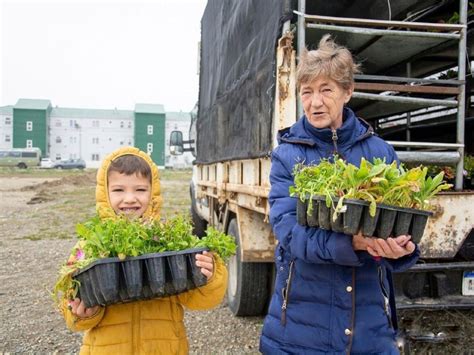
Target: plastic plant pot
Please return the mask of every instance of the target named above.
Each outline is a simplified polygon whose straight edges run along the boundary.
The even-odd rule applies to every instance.
[[[385,205],[380,205],[381,212],[380,213],[379,219],[376,230],[376,236],[379,238],[385,239],[389,237],[392,233],[394,226],[397,213],[396,209],[389,207]]]
[[[308,199],[307,201],[306,208],[306,213],[307,225],[310,227],[319,227],[319,223],[318,214],[319,207],[318,206],[320,202],[317,198],[314,198],[310,200]],[[311,211],[308,210],[309,206],[311,206]]]
[[[80,286],[78,294],[78,297],[83,301],[87,308],[95,306],[99,304],[93,290],[93,284],[90,275],[89,269],[85,271],[80,273],[75,276],[75,279],[80,282]]]
[[[330,212],[331,213],[330,218],[331,227],[330,229],[335,232],[342,233],[344,229],[344,218],[345,212],[343,213],[338,213],[335,220],[334,221],[333,215],[334,217],[335,209],[331,207]]]
[[[361,231],[363,235],[368,236],[373,236],[375,232],[379,218],[380,214],[380,208],[378,207],[377,206],[375,216],[371,217],[369,209],[370,210],[368,205],[364,209],[362,216],[362,220]]]
[[[410,234],[412,238],[411,240],[415,243],[419,243],[420,242],[424,232],[427,222],[429,216],[432,215],[432,212],[418,210],[416,214],[413,215],[412,224]]]
[[[166,272],[165,268],[166,262],[166,257],[160,256],[151,257],[144,260],[146,273],[146,279],[147,281],[144,293],[145,293],[146,297],[161,297],[165,295]]]
[[[196,265],[196,253],[193,253],[186,255],[187,263],[187,270],[188,274],[187,278],[188,282],[188,289],[191,289],[205,285],[207,282],[207,277],[201,272],[201,268]]]
[[[401,210],[400,209],[397,213],[396,221],[393,230],[393,236],[408,235],[410,231],[411,222],[412,222],[413,213],[409,211]]]
[[[296,207],[297,215],[297,223],[301,225],[306,226],[307,224],[307,201],[306,199],[303,203],[300,198],[297,198],[297,209]]]
[[[328,230],[332,229],[331,228],[331,208],[327,206],[325,200],[321,200],[318,204],[318,214],[319,224],[320,228]]]
[[[176,255],[171,255],[167,257],[168,265],[170,271],[171,277],[174,293],[181,293],[187,289],[187,265],[185,255],[181,254]]]
[[[363,201],[351,199],[346,199],[345,202],[347,209],[343,216],[343,233],[351,235],[354,235],[358,233],[361,225],[362,215],[366,206],[369,204]]]
[[[130,260],[126,260],[121,263],[123,279],[124,283],[120,285],[122,293],[122,300],[135,299],[139,298],[142,294],[143,282],[143,277],[141,260],[137,259],[132,259]]]
[[[118,286],[119,280],[120,271],[119,263],[115,262],[110,262],[108,263],[99,263],[94,266],[90,271],[92,274],[92,278],[93,282],[96,286],[95,288],[100,290],[100,292],[95,292],[99,302],[102,305],[106,305],[115,303],[120,300],[117,284]]]

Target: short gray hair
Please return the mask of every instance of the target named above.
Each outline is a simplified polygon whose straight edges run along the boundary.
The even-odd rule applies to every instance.
[[[301,55],[296,73],[297,88],[299,89],[302,84],[309,83],[322,75],[326,76],[334,80],[346,90],[350,89],[354,83],[354,75],[360,72],[360,65],[355,63],[351,53],[346,47],[338,45],[334,42],[329,34],[325,34],[319,42],[318,49],[309,51],[305,49]]]

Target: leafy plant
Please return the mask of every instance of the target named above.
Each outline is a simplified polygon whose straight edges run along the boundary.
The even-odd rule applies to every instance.
[[[464,158],[464,169],[466,172],[466,176],[471,179],[474,178],[474,156],[470,155],[465,155]]]
[[[345,198],[359,199],[370,202],[369,212],[373,217],[376,212],[376,205],[382,203],[402,207],[424,209],[430,209],[430,200],[439,192],[453,186],[443,182],[444,171],[440,172],[434,177],[427,176],[428,168],[420,166],[408,169],[402,165],[398,166],[396,162],[388,164],[382,159],[375,159],[372,163],[362,158],[359,168],[340,159],[335,159],[333,164],[325,159],[319,165],[309,166],[297,166],[294,171],[295,179],[295,185],[290,188],[290,194],[299,196],[303,201],[316,195],[325,195],[328,208],[334,199],[338,198],[338,202],[334,209],[333,220],[337,218],[338,213],[342,212],[344,207],[343,202]],[[311,213],[309,207],[307,213]]]
[[[61,267],[58,279],[53,290],[53,296],[58,303],[61,295],[72,300],[77,294],[79,284],[72,276],[74,272],[101,258],[116,257],[123,260],[127,257],[133,257],[146,254],[170,251],[178,251],[200,247],[204,247],[217,254],[224,260],[235,254],[236,250],[236,245],[233,238],[211,227],[206,230],[206,235],[201,239],[192,234],[193,227],[189,218],[179,215],[165,221],[149,221],[137,219],[130,220],[123,217],[102,220],[97,216],[83,223],[76,226],[79,242],[72,252],[67,263]]]

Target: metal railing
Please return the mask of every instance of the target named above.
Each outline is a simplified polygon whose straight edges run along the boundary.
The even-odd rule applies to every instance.
[[[306,0],[298,0],[298,10],[294,12],[298,15],[297,32],[297,52],[298,58],[306,46],[306,30],[311,29],[328,31],[363,36],[375,36],[375,43],[380,38],[389,36],[403,38],[413,37],[435,39],[442,41],[458,41],[457,63],[453,63],[452,67],[458,66],[458,80],[440,80],[423,78],[400,77],[381,75],[356,75],[356,90],[373,91],[388,91],[409,92],[412,96],[385,95],[357,91],[353,94],[353,98],[363,100],[398,103],[402,105],[418,105],[423,108],[438,106],[457,109],[456,134],[456,143],[412,142],[388,141],[395,147],[408,148],[408,151],[396,151],[402,161],[409,162],[456,165],[456,173],[455,190],[461,190],[463,183],[463,170],[465,115],[465,91],[467,16],[468,0],[459,0],[459,18],[460,24],[449,24],[402,21],[392,21],[313,15],[306,14]],[[398,86],[385,84],[377,85],[366,83],[372,81],[392,83],[396,81],[413,85]],[[410,130],[411,116],[409,112],[414,110],[407,108],[407,129]],[[414,82],[418,85],[438,85],[429,89],[424,89],[417,86],[413,89]],[[297,102],[297,112],[300,117],[303,113],[301,103]],[[434,98],[429,95],[444,95],[444,98]],[[425,149],[412,152],[413,148]],[[410,58],[406,62],[410,68]],[[374,42],[370,42],[364,49]],[[407,134],[408,141],[411,135]],[[371,27],[381,27],[375,29]]]

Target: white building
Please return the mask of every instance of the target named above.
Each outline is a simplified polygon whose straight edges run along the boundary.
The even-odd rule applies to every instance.
[[[43,139],[45,133],[35,133],[39,140],[47,142],[41,149],[44,157],[49,157],[53,160],[75,159],[80,158],[86,161],[86,167],[98,167],[102,159],[112,151],[122,146],[135,146],[149,153],[158,165],[173,168],[192,167],[193,156],[187,152],[180,156],[171,156],[169,152],[169,137],[172,130],[182,130],[184,137],[188,136],[191,117],[190,113],[180,112],[165,112],[162,105],[152,104],[137,104],[134,110],[122,110],[88,109],[51,107],[40,117],[47,117],[41,121],[46,123],[47,127],[46,131],[47,139]],[[14,125],[15,113],[20,119],[43,109],[48,100],[20,99],[16,105],[0,107],[0,148],[5,149],[22,146],[20,139],[28,128],[21,125]],[[33,123],[29,124],[36,128],[40,123]]]

